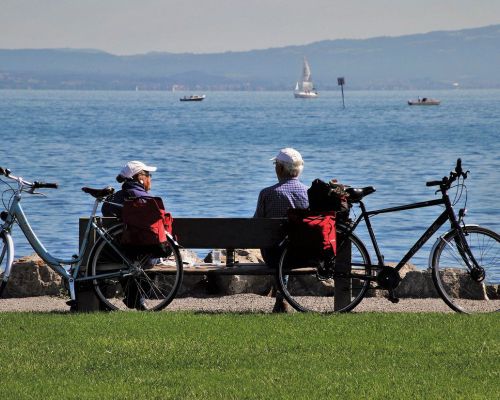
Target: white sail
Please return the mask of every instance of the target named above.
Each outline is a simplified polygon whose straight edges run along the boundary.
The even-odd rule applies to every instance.
[[[311,72],[310,67],[305,57],[304,56],[303,74],[303,81],[306,82],[310,82],[311,80]]]
[[[313,98],[319,96],[315,89],[312,81],[311,74],[311,70],[309,64],[304,56],[302,75],[302,80],[296,84],[294,95],[297,98]]]

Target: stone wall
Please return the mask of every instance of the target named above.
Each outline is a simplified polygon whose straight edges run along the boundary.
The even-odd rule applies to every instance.
[[[272,290],[274,282],[274,276],[228,275],[214,275],[185,275],[181,289],[178,293],[178,297],[203,297],[209,295],[229,295],[245,293],[254,293],[262,295],[266,295]],[[9,281],[3,293],[3,297],[26,297],[52,295],[58,295],[65,292],[62,286],[61,278],[54,272],[35,254],[15,261]],[[400,272],[402,280],[395,292],[395,296],[403,298],[435,298],[439,297],[432,280],[431,272],[427,270],[418,270],[411,264],[407,264]],[[263,262],[259,250],[238,250],[236,259],[242,262]],[[182,249],[182,256],[184,260],[193,263],[200,262],[195,253]],[[499,286],[485,288],[490,299],[500,298]],[[384,296],[388,293],[383,290],[369,290],[366,297],[377,297]],[[449,277],[458,282],[457,277]],[[457,284],[457,290],[460,290],[460,284]]]

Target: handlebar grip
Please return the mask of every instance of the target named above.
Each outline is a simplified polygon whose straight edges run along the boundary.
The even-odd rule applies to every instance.
[[[456,174],[459,176],[463,175],[462,164],[461,158],[458,158],[457,161],[455,169]]]
[[[440,181],[428,181],[430,182],[426,182],[426,186],[430,187],[431,186],[438,186],[442,184],[444,182]]]
[[[36,188],[51,188],[56,189],[58,188],[58,184],[57,183],[53,183],[37,182],[36,181],[33,183],[33,187]]]

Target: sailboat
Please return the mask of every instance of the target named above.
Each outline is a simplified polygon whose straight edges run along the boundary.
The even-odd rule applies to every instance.
[[[303,67],[302,81],[297,82],[295,87],[294,94],[295,98],[315,98],[319,95],[315,88],[313,83],[311,79],[311,70],[309,64],[304,56]]]

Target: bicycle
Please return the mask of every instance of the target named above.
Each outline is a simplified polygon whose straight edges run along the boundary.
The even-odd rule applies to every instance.
[[[430,253],[429,266],[435,288],[445,303],[455,311],[465,313],[498,311],[500,307],[499,285],[500,281],[500,236],[489,229],[475,225],[465,225],[466,208],[459,209],[458,218],[453,208],[466,189],[464,182],[470,171],[463,171],[460,158],[454,170],[440,180],[427,182],[428,187],[438,186],[441,198],[394,207],[368,211],[363,202],[363,198],[375,192],[373,187],[347,189],[350,205],[358,204],[362,213],[354,220],[337,226],[337,259],[331,261],[332,267],[325,270],[324,263],[312,262],[305,265],[291,244],[286,245],[281,257],[277,273],[278,284],[287,301],[298,311],[345,312],[352,310],[358,305],[370,289],[388,290],[388,299],[393,302],[399,301],[394,292],[402,280],[399,273],[403,267],[446,221],[450,222],[452,228],[437,239]],[[444,206],[444,210],[394,267],[386,266],[370,221],[370,216],[432,206]],[[364,221],[378,262],[372,265],[366,246],[354,233],[361,221]],[[457,189],[453,203],[447,193],[452,187]]]
[[[134,308],[146,311],[157,311],[166,307],[174,298],[181,284],[183,275],[183,266],[178,244],[167,232],[167,247],[170,253],[163,265],[157,265],[154,261],[155,257],[147,251],[137,251],[131,252],[119,242],[125,226],[119,223],[109,228],[103,226],[101,217],[95,216],[99,205],[115,191],[111,186],[103,189],[81,188],[84,192],[95,198],[94,203],[78,254],[68,259],[57,258],[48,252],[31,227],[21,205],[22,194],[45,195],[36,190],[43,189],[57,189],[57,183],[30,182],[13,175],[10,170],[0,167],[0,182],[9,187],[2,192],[2,201],[6,209],[0,215],[2,222],[0,229],[1,248],[0,259],[0,297],[7,284],[14,260],[14,243],[10,232],[16,223],[34,250],[46,264],[62,277],[71,299],[68,303],[75,308],[79,288],[91,284],[105,310],[114,310]],[[8,201],[4,200],[5,194],[10,194]],[[95,243],[91,244],[94,233],[96,238]],[[14,182],[14,185],[9,184],[6,178]]]

